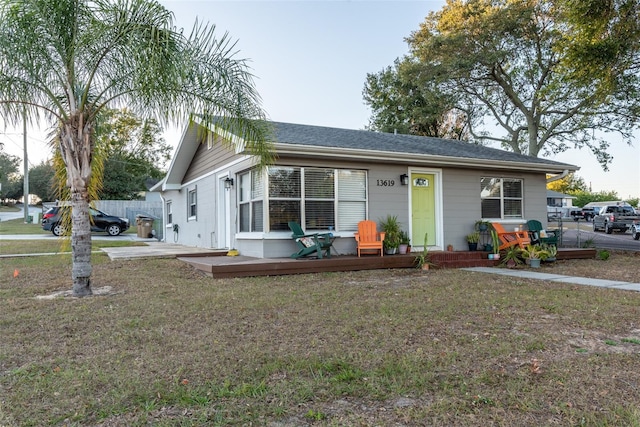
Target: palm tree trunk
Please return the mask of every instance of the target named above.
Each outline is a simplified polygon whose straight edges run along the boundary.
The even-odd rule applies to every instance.
[[[72,208],[71,227],[72,265],[73,295],[77,297],[84,297],[92,294],[90,279],[92,274],[91,255],[91,228],[89,210],[89,197],[88,188],[91,176],[92,143],[91,141],[93,129],[89,122],[84,120],[82,115],[78,114],[62,125],[60,143],[61,154],[66,166],[67,184],[69,188]]]
[[[72,232],[71,236],[72,254],[72,265],[73,295],[77,297],[84,297],[92,294],[90,280],[92,272],[91,255],[91,230],[88,199],[86,190],[82,191],[72,191],[71,197],[72,207]]]

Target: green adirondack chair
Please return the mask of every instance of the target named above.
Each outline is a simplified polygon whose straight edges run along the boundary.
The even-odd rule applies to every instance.
[[[287,223],[292,232],[292,237],[296,243],[298,251],[292,254],[290,257],[296,259],[309,256],[316,256],[319,260],[324,257],[331,258],[331,249],[334,238],[331,233],[318,233],[306,234],[298,223],[294,221]]]
[[[557,246],[558,242],[559,234],[559,230],[548,231],[543,228],[541,222],[537,220],[527,220],[527,227],[530,235],[530,239],[532,243],[545,243],[550,245]]]

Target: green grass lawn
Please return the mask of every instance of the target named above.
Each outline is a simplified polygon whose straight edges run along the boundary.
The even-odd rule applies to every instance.
[[[425,273],[412,269],[215,280],[204,276],[178,260],[111,261],[104,254],[93,255],[93,289],[111,286],[111,294],[81,299],[63,298],[44,300],[35,297],[70,288],[70,256],[3,259],[0,280],[0,321],[2,336],[0,351],[0,426],[225,426],[229,425],[336,426],[438,425],[447,426],[640,425],[640,328],[640,293],[473,273],[459,270],[435,270]]]
[[[32,224],[34,223],[26,224],[23,218],[4,221],[0,221],[0,235],[21,234],[47,234],[51,232],[43,230],[41,224]]]

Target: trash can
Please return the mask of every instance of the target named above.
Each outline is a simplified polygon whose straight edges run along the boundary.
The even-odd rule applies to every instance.
[[[136,215],[137,233],[137,237],[144,238],[148,238],[152,237],[152,231],[154,219],[153,218],[141,215]]]

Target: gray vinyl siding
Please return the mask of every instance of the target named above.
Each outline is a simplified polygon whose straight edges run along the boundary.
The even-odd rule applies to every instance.
[[[370,170],[368,179],[369,201],[369,219],[376,221],[378,223],[389,215],[396,216],[403,229],[408,232],[410,228],[409,219],[408,203],[409,197],[409,186],[404,186],[400,184],[400,175],[407,173],[407,166],[377,165]],[[394,181],[394,186],[387,186],[381,185],[385,182]],[[382,184],[378,185],[378,180]]]
[[[212,176],[207,177],[193,182],[179,191],[175,190],[164,192],[164,200],[171,201],[172,207],[173,225],[178,225],[179,229],[178,233],[174,233],[172,229],[166,229],[166,241],[195,247],[212,248],[216,246],[215,236],[216,218],[215,212],[216,190],[216,178]],[[189,219],[188,191],[194,189],[197,191],[197,215],[195,219]]]
[[[489,170],[443,169],[443,230],[445,238],[444,246],[452,244],[455,250],[464,250],[468,247],[465,236],[473,231],[475,222],[481,218],[480,178],[484,176],[523,179],[523,219],[517,220],[499,221],[511,227],[521,226],[529,219],[538,219],[544,224],[546,220],[546,176],[543,174],[504,172]]]
[[[222,165],[226,164],[235,159],[242,156],[237,154],[233,150],[226,147],[218,139],[214,145],[209,149],[206,142],[200,143],[191,163],[186,172],[182,182],[185,183],[190,182],[213,171]]]

